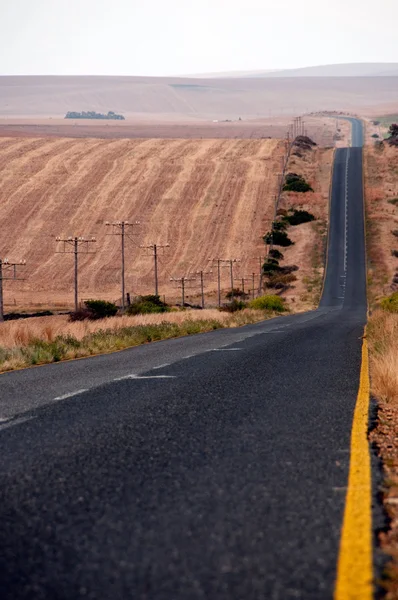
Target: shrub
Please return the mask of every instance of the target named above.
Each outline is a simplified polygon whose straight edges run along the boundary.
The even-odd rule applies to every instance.
[[[262,238],[266,244],[271,244],[279,246],[286,247],[293,245],[294,242],[290,239],[285,231],[273,231],[268,233]]]
[[[284,256],[278,249],[274,248],[271,248],[269,252],[269,257],[270,257],[277,260],[283,260]]]
[[[271,275],[277,272],[281,271],[281,267],[276,259],[268,258],[264,263],[262,268],[265,275]]]
[[[160,297],[155,295],[148,295],[144,296],[141,296],[127,308],[126,313],[129,315],[131,315],[157,313],[169,312],[170,309],[167,304],[160,300]]]
[[[283,191],[292,191],[296,192],[305,193],[309,191],[313,191],[313,189],[305,179],[301,176],[295,173],[288,173],[286,176]]]
[[[249,302],[248,307],[252,309],[259,310],[266,310],[271,311],[282,312],[286,310],[285,304],[283,299],[276,295],[267,295],[256,298]]]
[[[294,226],[315,220],[315,218],[313,214],[305,210],[293,210],[293,213],[289,214],[285,217],[285,219],[290,225]]]
[[[78,321],[83,321],[89,318],[90,320],[92,312],[87,309],[81,309],[71,312],[69,316],[69,321],[73,322]]]
[[[379,138],[379,135],[376,133],[375,133],[370,137],[375,138]]]
[[[398,257],[398,250],[392,250],[391,252],[392,256],[397,257]]]
[[[270,277],[267,283],[268,287],[277,289],[281,289],[285,287],[290,283],[297,280],[297,277],[293,273],[289,273],[285,274],[276,273]]]
[[[393,206],[398,206],[398,198],[393,198],[388,200],[389,203],[395,205]]]
[[[230,299],[233,298],[239,297],[242,299],[246,298],[249,295],[244,292],[238,288],[234,288],[234,289],[229,291],[226,295],[226,298]]]
[[[398,237],[398,230],[392,230],[391,233],[396,237]]]
[[[384,298],[380,301],[381,308],[387,311],[391,312],[398,313],[398,292],[395,292],[391,294],[391,295]]]
[[[232,313],[243,310],[247,307],[246,303],[240,300],[234,299],[231,303],[221,306],[219,310],[223,312],[227,312]]]
[[[93,300],[92,299],[85,301],[86,310],[90,311],[91,315],[89,318],[93,320],[105,318],[115,316],[118,310],[118,308],[114,303],[103,300]]]

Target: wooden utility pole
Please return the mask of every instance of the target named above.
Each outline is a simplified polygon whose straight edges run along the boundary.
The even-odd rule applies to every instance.
[[[62,250],[58,250],[55,252],[65,254],[70,253],[74,254],[74,300],[75,312],[79,309],[78,300],[78,257],[79,253],[90,254],[96,253],[89,250],[90,244],[94,243],[96,242],[96,238],[92,236],[91,238],[80,236],[69,236],[66,238],[62,238],[57,235],[56,240],[57,244],[63,243]],[[67,249],[72,246],[72,250]]]
[[[181,287],[182,297],[182,307],[186,306],[185,305],[185,286],[186,282],[194,281],[197,279],[196,278],[181,276],[183,277],[175,278],[170,278],[170,281],[174,282],[178,282],[180,287]]]
[[[200,270],[202,271],[197,271],[196,274],[200,276],[201,296],[201,306],[203,310],[205,307],[204,287],[204,275],[211,274],[212,274],[212,270],[208,271],[206,271]]]
[[[231,300],[233,300],[233,263],[240,262],[240,259],[229,259],[218,258],[214,259],[209,259],[212,263],[216,263],[217,265],[218,292],[218,306],[221,307],[221,266],[229,266],[230,270],[231,292]]]
[[[125,309],[125,237],[127,229],[135,226],[141,223],[138,221],[131,222],[127,221],[115,221],[113,222],[106,222],[105,225],[112,227],[112,231],[110,235],[119,235],[121,238],[121,281],[122,305],[121,307],[123,312]]]
[[[20,280],[22,279],[17,277],[17,267],[26,265],[26,261],[22,260],[19,262],[10,262],[7,258],[1,259],[0,257],[0,322],[4,322],[4,307],[3,284],[4,280]]]
[[[158,250],[161,249],[167,248],[170,246],[168,242],[167,244],[157,244],[141,245],[140,248],[149,249],[153,250],[154,262],[154,269],[155,289],[155,295],[159,297],[158,275]]]

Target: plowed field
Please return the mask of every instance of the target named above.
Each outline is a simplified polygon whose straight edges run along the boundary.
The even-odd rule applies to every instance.
[[[153,257],[139,245],[170,243],[170,247],[159,254],[159,281],[161,294],[177,298],[180,292],[171,277],[191,276],[200,270],[210,271],[209,258],[240,259],[233,276],[250,278],[254,272],[258,283],[259,256],[265,254],[262,236],[269,226],[273,212],[272,207],[284,145],[276,140],[175,140],[155,139],[119,140],[36,138],[1,138],[0,145],[0,256],[15,260],[26,259],[25,282],[5,282],[5,303],[8,310],[14,307],[71,305],[73,298],[73,256],[58,254],[55,236],[97,236],[96,254],[79,255],[80,298],[101,297],[116,300],[120,298],[120,237],[111,236],[104,222],[124,219],[142,222],[126,240],[126,290],[133,294],[151,293],[153,289]],[[207,294],[215,301],[216,274],[213,266],[213,273],[205,276]],[[188,301],[199,294],[198,279],[187,284]],[[229,269],[222,268],[223,287],[229,288]],[[246,281],[246,289],[252,286]]]

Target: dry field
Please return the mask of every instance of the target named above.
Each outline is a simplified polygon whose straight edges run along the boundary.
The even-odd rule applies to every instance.
[[[60,137],[83,138],[124,139],[150,138],[193,139],[234,138],[241,139],[284,138],[292,121],[293,116],[249,119],[240,121],[236,119],[230,122],[214,121],[207,119],[189,119],[185,116],[169,118],[165,115],[153,115],[150,120],[144,116],[130,118],[124,121],[78,120],[68,120],[56,118],[22,118],[14,117],[2,118],[0,112],[0,137]],[[321,146],[333,146],[336,127],[335,121],[329,118],[306,116],[305,121],[305,127],[309,136]],[[339,124],[344,131],[344,141],[349,137],[349,123],[340,120]]]
[[[202,269],[209,270],[209,258],[238,258],[234,276],[239,277],[260,273],[258,257],[264,253],[262,238],[272,219],[272,207],[284,145],[276,140],[112,140],[37,138],[1,138],[0,143],[0,227],[3,232],[0,242],[0,256],[16,260],[26,258],[25,282],[6,282],[5,301],[7,309],[42,305],[63,306],[72,302],[73,256],[56,254],[55,235],[88,235],[97,237],[96,255],[80,255],[80,298],[99,297],[116,300],[120,297],[120,238],[107,235],[106,221],[125,219],[142,223],[126,241],[127,289],[131,294],[153,293],[153,258],[140,245],[169,243],[170,247],[159,255],[160,293],[179,298],[179,292],[169,278],[186,276]],[[214,272],[206,276],[206,290],[215,301],[216,278]],[[199,292],[198,281],[193,281],[187,290],[187,301]],[[222,269],[223,286],[229,286],[228,269]]]
[[[397,100],[398,77],[344,77],[222,78],[216,79],[140,77],[70,76],[55,77],[39,76],[22,77],[2,76],[0,80],[0,115],[7,116],[63,117],[68,110],[94,110],[102,112],[112,110],[122,113],[129,118],[135,115],[165,115],[169,117],[184,115],[195,118],[227,119],[267,117],[281,115],[309,113],[313,111],[338,110],[367,114],[371,110],[377,109],[379,115]]]
[[[391,232],[398,229],[398,200],[394,205],[393,201],[398,198],[398,150],[385,143],[380,146],[371,142],[365,146],[364,156],[365,162],[365,188],[367,219],[368,255],[369,263],[369,289],[371,302],[382,296],[386,295],[398,288],[393,282],[394,275],[398,270],[398,258],[392,255],[392,250],[398,250],[398,237]]]

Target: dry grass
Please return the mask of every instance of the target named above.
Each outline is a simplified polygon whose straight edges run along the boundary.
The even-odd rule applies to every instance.
[[[384,508],[390,518],[390,526],[387,532],[382,532],[379,537],[382,549],[391,559],[387,566],[381,582],[386,591],[386,600],[398,600],[398,446],[397,442],[398,436],[398,314],[385,311],[379,309],[374,311],[369,321],[367,329],[370,352],[371,390],[378,402],[378,414],[376,428],[370,433],[370,440],[376,447],[379,455],[383,462],[384,479],[382,492]]]
[[[232,314],[218,311],[214,309],[199,311],[185,311],[170,313],[115,317],[102,320],[70,323],[66,316],[36,318],[0,323],[0,372],[19,368],[115,351],[153,341],[200,333],[220,328],[237,327],[256,322],[271,317],[274,313],[248,309]]]

